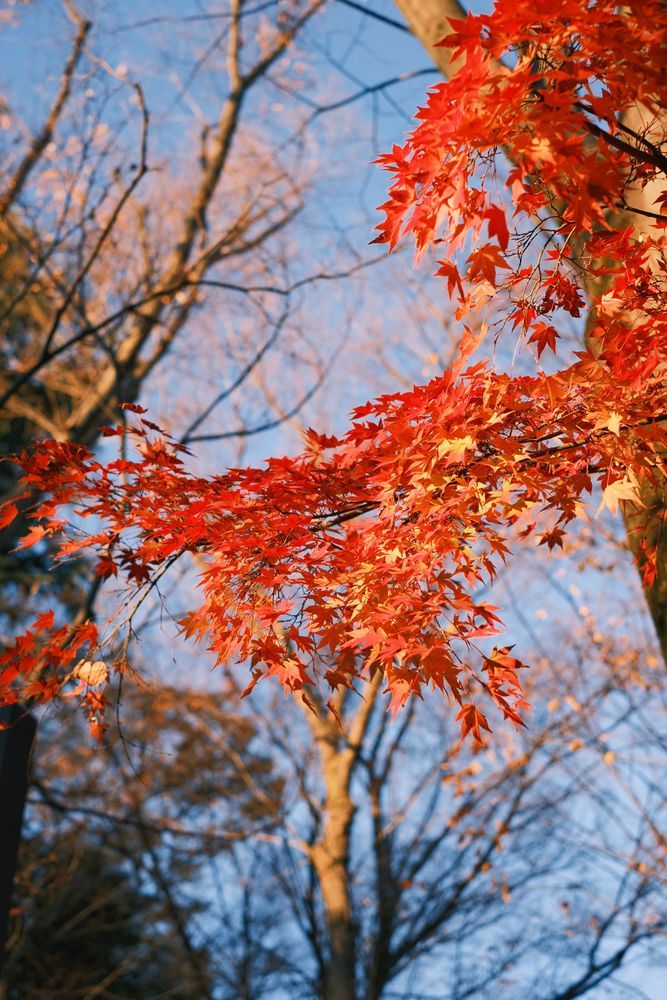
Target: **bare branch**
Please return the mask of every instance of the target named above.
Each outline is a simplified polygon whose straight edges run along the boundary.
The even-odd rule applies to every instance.
[[[34,138],[29,148],[0,198],[0,216],[4,215],[20,194],[28,177],[51,140],[61,114],[70,95],[73,76],[82,53],[87,36],[93,24],[80,15],[70,0],[65,0],[65,5],[70,18],[76,24],[77,29],[70,55],[63,70],[59,88],[50,110],[40,130]]]

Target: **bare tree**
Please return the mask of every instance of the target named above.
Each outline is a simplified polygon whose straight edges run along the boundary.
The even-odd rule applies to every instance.
[[[100,427],[118,419],[117,402],[135,400],[141,388],[202,308],[205,296],[233,316],[240,298],[246,323],[255,328],[238,347],[222,346],[230,360],[228,385],[203,407],[189,407],[188,440],[221,402],[240,389],[286,329],[292,304],[286,244],[279,241],[300,211],[308,178],[301,144],[288,142],[283,156],[251,125],[258,87],[273,74],[280,75],[280,63],[310,19],[324,6],[324,0],[260,6],[257,12],[240,0],[233,0],[220,15],[220,30],[207,56],[225,64],[219,80],[225,87],[213,120],[200,111],[200,141],[175,176],[159,151],[159,126],[153,125],[139,70],[112,67],[97,51],[104,50],[104,39],[69,0],[64,7],[75,34],[47,115],[17,157],[21,119],[6,105],[8,156],[1,188],[3,254],[0,263],[5,284],[2,301],[2,405],[12,450],[42,433],[90,444],[98,440]],[[301,286],[322,277],[315,273],[301,277]]]
[[[121,729],[105,754],[89,750],[74,733],[72,747],[45,734],[32,798],[33,824],[49,826],[54,815],[67,825],[80,823],[135,868],[137,882],[151,886],[182,955],[201,955],[203,981],[196,996],[368,1000],[446,996],[457,998],[529,997],[551,1000],[587,995],[608,982],[618,997],[638,996],[622,970],[637,957],[655,966],[666,960],[664,845],[667,801],[656,777],[664,766],[665,685],[660,670],[641,682],[644,650],[629,643],[605,644],[591,637],[595,627],[584,623],[569,642],[562,637],[558,663],[544,661],[530,684],[536,712],[529,732],[499,732],[485,748],[460,743],[445,704],[413,702],[395,723],[387,715],[379,679],[337,700],[338,721],[324,705],[302,706],[266,690],[264,706],[243,710],[233,683],[221,699],[169,690],[132,694],[124,703]]]
[[[192,111],[181,146],[165,148],[164,107],[156,114],[149,106],[152,78],[146,65],[120,66],[114,58],[115,34],[99,9],[85,15],[72,0],[49,5],[56,36],[62,31],[72,37],[41,119],[28,126],[20,87],[2,101],[3,170],[0,179],[0,395],[4,453],[16,453],[43,434],[97,447],[103,426],[119,419],[118,403],[135,401],[141,392],[156,395],[162,378],[169,420],[186,442],[243,436],[290,419],[321,385],[337,343],[322,353],[299,316],[299,302],[310,287],[360,270],[361,261],[351,256],[330,270],[310,248],[308,264],[291,230],[302,208],[316,158],[308,148],[306,112],[291,107],[282,134],[266,112],[271,95],[302,83],[302,69],[291,69],[289,60],[306,25],[325,5],[325,0],[300,0],[256,5],[232,0],[198,28],[215,27],[202,54],[193,43],[176,97]],[[3,620],[11,625],[24,616],[37,589],[75,621],[92,614],[101,589],[83,561],[54,567],[47,545],[30,555],[15,550],[23,525],[19,519],[14,530],[4,532],[0,552]],[[296,361],[283,370],[278,394],[259,373],[277,347]],[[209,63],[216,73],[214,89],[195,92],[195,81]],[[12,465],[3,462],[0,481],[6,496],[16,490]],[[159,367],[178,341],[182,356],[164,374]],[[220,433],[206,434],[211,417],[227,424]],[[216,329],[204,352],[196,339],[210,332],[214,316]],[[190,393],[173,389],[185,367]],[[206,395],[191,390],[195,377],[206,378]],[[16,16],[30,18],[34,11],[29,7]],[[124,29],[144,30],[138,20]],[[266,420],[274,405],[281,412]]]

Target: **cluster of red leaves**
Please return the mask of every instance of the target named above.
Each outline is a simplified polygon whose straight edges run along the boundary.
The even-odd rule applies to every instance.
[[[54,611],[49,611],[38,615],[29,629],[17,637],[0,652],[0,705],[16,704],[19,700],[35,703],[49,702],[57,697],[66,681],[75,679],[71,669],[83,649],[94,647],[98,640],[97,627],[90,620],[72,628],[66,625],[56,627]],[[88,715],[91,732],[101,736],[104,711],[107,701],[103,693],[86,685],[79,685],[77,692]]]
[[[185,634],[207,641],[218,662],[249,661],[255,677],[274,676],[291,691],[313,683],[350,684],[378,669],[384,672],[394,711],[426,685],[443,691],[459,704],[462,729],[480,739],[487,722],[475,700],[482,691],[515,724],[523,705],[517,662],[506,647],[490,649],[485,640],[501,630],[495,608],[479,596],[507,556],[512,536],[557,546],[596,483],[608,509],[635,499],[639,483],[660,476],[667,443],[664,372],[667,361],[664,240],[660,233],[639,239],[632,227],[611,228],[607,213],[662,172],[650,124],[664,103],[667,15],[661,2],[617,4],[579,0],[538,5],[500,0],[493,14],[456,22],[446,43],[466,59],[458,75],[432,89],[415,133],[381,161],[396,173],[380,239],[394,244],[402,231],[413,232],[420,251],[444,239],[450,252],[439,265],[462,316],[494,300],[512,326],[541,353],[556,344],[558,316],[580,314],[585,304],[582,281],[605,276],[587,346],[557,372],[512,377],[470,360],[481,339],[466,331],[457,364],[429,384],[358,408],[349,432],[335,440],[310,433],[304,454],[210,479],[189,475],[179,447],[139,415],[132,428],[137,456],[103,464],[81,446],[50,441],[20,459],[27,488],[39,495],[30,542],[63,531],[62,510],[93,520],[95,533],[74,532],[60,547],[62,556],[87,548],[98,553],[98,574],[127,576],[140,598],[156,577],[186,551],[206,559],[200,582],[203,603],[181,622]],[[59,629],[40,645],[32,632],[3,656],[5,697],[41,663],[39,697],[49,697],[82,633],[61,637]],[[639,140],[621,132],[617,115],[640,98],[648,124]],[[508,186],[515,215],[509,220],[495,171],[499,162],[510,163]],[[453,258],[463,247],[468,255],[463,271]],[[543,245],[540,255],[529,249],[535,233]],[[648,551],[643,568],[649,577],[655,562]]]

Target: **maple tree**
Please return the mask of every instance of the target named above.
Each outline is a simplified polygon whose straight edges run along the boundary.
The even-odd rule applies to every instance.
[[[26,490],[37,494],[25,547],[66,531],[61,557],[95,550],[100,578],[125,576],[135,590],[134,601],[100,632],[93,623],[56,626],[49,611],[2,653],[2,699],[47,700],[73,680],[95,726],[99,726],[108,671],[125,668],[122,633],[160,576],[186,551],[204,557],[201,606],[180,621],[185,634],[207,641],[218,662],[249,660],[255,677],[274,676],[291,691],[322,681],[334,688],[382,671],[396,710],[427,685],[444,691],[458,703],[462,729],[480,741],[488,724],[482,694],[516,725],[524,707],[518,662],[507,647],[477,646],[503,628],[495,608],[479,595],[518,541],[558,546],[596,484],[602,489],[601,508],[642,510],[639,493],[645,482],[661,489],[666,432],[663,424],[667,338],[665,320],[664,109],[667,12],[659,1],[618,7],[607,0],[533,6],[499,1],[491,13],[455,21],[444,43],[462,63],[450,80],[432,88],[413,134],[379,161],[395,174],[378,240],[393,247],[404,232],[413,235],[419,254],[445,252],[437,264],[464,329],[458,361],[440,377],[409,392],[384,396],[357,409],[347,434],[332,438],[309,432],[304,453],[206,479],[188,473],[183,449],[131,405],[137,419],[105,433],[121,438],[121,458],[105,463],[80,444],[49,440],[20,457]],[[472,354],[507,333],[525,344],[534,364],[530,374],[506,373]],[[585,346],[566,361],[543,367],[559,341],[559,325],[581,315],[588,296],[590,315]],[[637,557],[648,586],[657,573],[657,544],[644,537]],[[614,225],[608,212],[635,213],[643,226]],[[324,650],[337,654],[320,678],[313,663]],[[7,505],[5,523],[17,514],[17,505]]]

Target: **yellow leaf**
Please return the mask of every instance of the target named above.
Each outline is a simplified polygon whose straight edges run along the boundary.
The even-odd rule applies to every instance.
[[[439,442],[437,450],[438,458],[448,455],[447,464],[453,464],[464,460],[466,449],[472,449],[475,445],[474,439],[469,435],[461,438],[445,439]]]
[[[600,417],[596,422],[594,426],[594,430],[607,430],[616,436],[620,436],[620,430],[622,419],[622,415],[616,411],[612,411]]]
[[[108,669],[105,663],[99,660],[93,662],[85,660],[76,664],[71,673],[72,677],[77,679],[90,686],[96,686],[106,682],[108,678]]]
[[[600,513],[603,508],[607,507],[613,515],[617,514],[619,501],[631,501],[638,504],[638,499],[635,486],[629,479],[625,478],[616,481],[610,484],[604,489],[601,502],[595,515]]]
[[[622,418],[620,414],[615,411],[612,411],[609,416],[606,422],[606,426],[610,432],[617,436],[620,436],[620,427]]]

